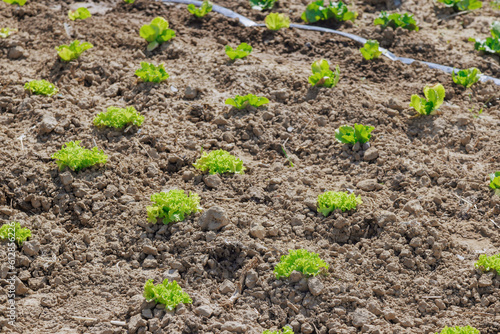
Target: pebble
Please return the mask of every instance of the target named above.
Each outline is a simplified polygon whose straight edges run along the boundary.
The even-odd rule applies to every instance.
[[[40,245],[38,241],[34,240],[36,241],[27,241],[23,243],[23,251],[26,255],[30,256],[34,256],[37,255],[40,249]]]
[[[323,292],[324,288],[324,286],[320,279],[316,277],[313,277],[308,279],[308,287],[310,292],[313,296],[317,296],[321,294]]]
[[[376,179],[366,179],[368,180],[363,180],[357,183],[357,187],[364,191],[370,191],[379,190],[383,188],[383,186],[382,185],[378,183]]]
[[[229,224],[230,222],[226,214],[224,209],[218,206],[213,206],[203,212],[198,221],[198,223],[202,230],[209,230],[216,231]]]
[[[220,286],[219,289],[220,292],[224,294],[232,294],[235,290],[235,285],[230,281],[226,279]]]
[[[197,94],[197,89],[195,88],[190,87],[192,86],[187,86],[185,90],[185,94],[184,95],[186,99],[192,99],[196,98]]]
[[[158,255],[158,251],[157,248],[154,247],[149,245],[144,245],[143,248],[143,253],[147,254],[148,255],[154,255],[154,256]]]
[[[218,188],[221,184],[222,182],[220,178],[217,174],[213,174],[215,175],[208,175],[204,177],[204,183],[210,188]]]
[[[24,56],[25,49],[20,46],[16,46],[8,50],[8,58],[13,60],[18,59]]]
[[[379,226],[380,227],[384,227],[388,223],[397,222],[397,216],[392,212],[384,210],[385,211],[381,211],[377,217],[377,223]]]
[[[39,133],[42,134],[46,134],[51,132],[55,129],[58,124],[58,123],[54,116],[50,114],[45,114],[42,118],[42,119],[39,126]]]
[[[222,323],[221,330],[223,331],[228,330],[226,331],[232,332],[243,333],[247,331],[247,326],[244,324],[239,322],[233,321],[228,321],[223,324]]]
[[[209,305],[204,305],[197,307],[194,311],[195,314],[206,317],[210,317],[213,313],[213,310],[211,306]]]
[[[266,229],[260,224],[256,223],[254,223],[249,232],[252,237],[260,239],[264,239],[267,233]]]
[[[378,158],[379,154],[378,150],[372,147],[365,151],[365,153],[363,159],[366,161],[370,161],[374,160]]]
[[[366,324],[368,325],[372,322],[375,317],[373,314],[366,309],[362,308],[358,308],[353,312],[352,317],[352,324],[356,327],[361,327]]]

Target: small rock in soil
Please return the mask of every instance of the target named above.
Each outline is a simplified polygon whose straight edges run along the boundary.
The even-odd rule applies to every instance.
[[[290,278],[290,282],[295,283],[299,282],[303,277],[302,273],[296,270],[294,270],[290,275],[289,280]]]
[[[264,239],[266,235],[267,232],[265,228],[261,224],[255,223],[254,223],[250,229],[250,235],[255,238],[262,239]]]
[[[478,286],[481,287],[487,287],[492,285],[493,283],[491,275],[483,274],[480,278],[478,282]]]
[[[58,124],[58,123],[54,116],[50,114],[45,114],[42,118],[42,119],[39,126],[39,133],[42,134],[46,134],[51,132],[55,129]]]
[[[216,231],[229,224],[230,222],[226,214],[224,209],[218,206],[214,206],[203,212],[198,221],[198,223],[202,230],[209,230]]]
[[[128,329],[130,334],[134,334],[137,333],[138,328],[146,326],[147,322],[144,320],[140,314],[138,314],[132,317],[131,317],[129,322]]]
[[[188,99],[192,99],[196,98],[197,94],[197,89],[195,88],[190,87],[192,86],[187,86],[185,90],[185,98]]]
[[[157,248],[154,247],[149,245],[144,245],[143,248],[143,252],[148,255],[154,255],[154,256],[158,255],[158,251]]]
[[[352,324],[356,327],[361,327],[366,324],[368,325],[372,322],[375,317],[373,314],[366,309],[362,308],[358,308],[353,312],[352,317]]]
[[[415,199],[408,202],[406,204],[402,209],[416,216],[420,216],[423,212],[424,210],[419,201]]]
[[[221,325],[221,330],[226,330],[230,332],[244,333],[247,330],[247,326],[239,322],[233,321],[228,321]]]
[[[18,46],[11,48],[8,53],[8,58],[13,60],[18,59],[23,57],[24,55],[25,50],[21,46]]]
[[[23,251],[26,255],[30,256],[34,256],[38,254],[40,247],[40,246],[39,242],[35,240],[36,241],[27,241],[23,243]]]
[[[164,275],[164,279],[166,279],[170,282],[175,281],[173,280],[178,281],[181,279],[181,275],[180,275],[178,270],[174,269],[169,269]]]
[[[231,294],[235,291],[235,287],[233,283],[230,281],[226,279],[220,286],[219,291],[224,294]]]
[[[379,154],[378,150],[372,147],[367,150],[366,151],[363,158],[366,161],[370,161],[374,160],[378,158]]]
[[[15,294],[18,295],[22,295],[26,294],[29,290],[24,284],[17,276],[15,279]]]
[[[370,191],[379,190],[383,188],[383,186],[382,185],[378,183],[376,179],[368,179],[366,180],[365,180],[358,182],[356,186],[362,190],[365,191]]]
[[[381,211],[377,217],[377,225],[378,223],[379,227],[383,227],[389,223],[393,222],[397,222],[397,217],[393,212],[387,211],[383,210],[385,211]]]
[[[195,314],[206,317],[210,317],[213,313],[213,310],[211,306],[209,305],[204,305],[197,307],[194,311]]]
[[[255,287],[256,284],[258,280],[258,275],[256,271],[252,269],[247,273],[245,280],[245,283],[246,287],[251,288]]]
[[[324,290],[324,286],[320,279],[316,277],[311,277],[313,278],[309,278],[308,283],[308,287],[310,292],[313,296],[317,296],[321,294],[323,291]]]
[[[204,181],[206,185],[210,188],[218,188],[221,184],[222,181],[221,181],[220,177],[216,174],[212,175],[209,175],[204,177]]]
[[[151,309],[147,308],[142,310],[142,315],[144,318],[149,319],[153,318],[153,314]]]

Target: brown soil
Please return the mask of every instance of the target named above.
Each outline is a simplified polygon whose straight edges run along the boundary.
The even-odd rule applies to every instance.
[[[0,2],[0,25],[18,28],[20,32],[0,42],[0,154],[0,218],[5,222],[16,220],[32,230],[33,240],[15,253],[18,272],[17,323],[9,326],[4,308],[0,324],[7,333],[256,333],[290,324],[296,333],[434,333],[445,326],[472,325],[485,334],[500,333],[500,276],[479,273],[473,266],[479,254],[500,252],[500,199],[489,190],[487,174],[500,168],[500,112],[498,87],[486,82],[466,91],[454,85],[450,76],[417,63],[408,66],[385,59],[364,62],[354,42],[337,36],[291,29],[272,33],[263,28],[245,28],[213,12],[201,21],[193,20],[183,5],[169,5],[143,0],[133,5],[103,1],[93,7],[101,13],[84,21],[70,22],[66,15],[71,1],[32,1],[20,10]],[[366,37],[378,38],[398,55],[460,67],[476,66],[488,74],[500,78],[498,58],[478,55],[464,37],[487,35],[486,23],[496,14],[489,8],[438,22],[440,11],[425,1],[408,1],[401,8],[418,14],[423,29],[417,33],[401,33],[390,39],[371,25],[375,15],[386,6],[355,3],[361,16],[354,26],[347,24],[334,27]],[[145,211],[151,194],[174,187],[199,193],[205,209],[219,205],[231,223],[217,231],[203,231],[199,225],[200,213],[171,226],[147,224]],[[307,281],[276,280],[271,272],[282,254],[295,247],[317,252],[330,266],[329,275],[318,277],[325,289],[317,296],[310,294]],[[222,176],[217,188],[208,188],[206,177],[191,167],[201,149],[223,148],[242,158],[248,168],[246,175]],[[107,165],[78,172],[59,171],[50,156],[66,142],[81,139],[86,147],[99,146],[110,156]],[[169,313],[142,298],[143,285],[148,278],[159,282],[166,278],[175,278],[195,302]],[[92,126],[93,116],[110,106],[134,105],[146,118],[143,128],[124,131],[99,130]],[[315,197],[325,190],[349,190],[361,195],[364,203],[356,211],[324,217],[315,211]],[[448,93],[440,115],[416,118],[408,105],[412,94],[422,94],[423,86],[441,82]],[[165,17],[177,33],[175,40],[150,53],[137,30],[157,15]],[[342,124],[364,123],[375,127],[369,151],[352,149],[335,142],[334,131]],[[334,89],[311,88],[307,81],[311,62],[322,57],[341,67],[342,79]],[[133,73],[141,61],[164,63],[170,77],[167,84],[138,84]],[[248,93],[266,96],[272,100],[267,107],[236,113],[224,105],[225,98]],[[93,43],[95,47],[70,64],[61,64],[53,48],[75,38]],[[52,98],[28,95],[22,87],[27,80],[44,78],[57,84],[61,92]],[[222,48],[242,42],[248,42],[255,48],[248,59],[229,63]],[[0,270],[0,302],[7,305],[7,248],[2,246]],[[247,1],[220,2],[257,21],[264,15],[249,11]],[[294,20],[306,6],[284,0],[276,10],[290,9]],[[290,167],[280,148],[284,141],[296,167]],[[230,299],[240,282],[244,282],[237,299]],[[72,39],[65,33],[64,22],[72,26]],[[197,91],[196,98],[185,94],[187,86]],[[476,119],[469,110],[484,112]],[[109,321],[126,322],[124,328]]]

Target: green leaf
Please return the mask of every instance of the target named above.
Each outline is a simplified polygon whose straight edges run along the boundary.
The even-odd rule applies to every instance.
[[[428,86],[424,87],[424,92],[425,98],[422,98],[417,95],[412,95],[410,106],[416,110],[418,114],[425,115],[432,115],[436,114],[438,109],[444,101],[445,91],[444,87],[440,84],[437,84],[433,86]]]
[[[497,171],[497,172],[489,174],[490,179],[490,183],[489,185],[491,189],[495,190],[495,194],[500,196],[500,172]]]
[[[183,221],[185,217],[201,210],[200,203],[200,198],[198,194],[190,192],[188,197],[183,190],[178,190],[174,189],[167,192],[156,193],[151,196],[152,206],[147,207],[148,222],[155,223],[161,218],[164,224],[170,224],[168,223]]]
[[[24,6],[26,2],[26,0],[3,0],[5,3],[10,4],[22,6]]]
[[[235,48],[234,50],[231,46],[227,45],[225,47],[225,52],[231,60],[240,59],[247,57],[251,52],[253,49],[249,44],[245,43],[242,43]]]
[[[213,6],[212,3],[207,0],[205,0],[200,7],[201,8],[196,8],[194,4],[189,4],[187,8],[190,13],[199,18],[203,17],[212,11]]]
[[[125,0],[123,1],[129,4],[132,4],[136,1],[134,0]]]
[[[161,17],[157,17],[151,21],[151,24],[147,25],[143,25],[140,30],[140,36],[149,42],[147,50],[152,51],[161,44],[168,41],[176,36],[174,31],[168,28],[169,26],[168,21]]]
[[[19,222],[12,222],[3,224],[0,228],[0,240],[6,241],[15,242],[20,246],[29,238],[32,236],[31,231],[27,228],[22,228]]]
[[[265,331],[261,334],[294,334],[294,332],[291,326],[287,325],[283,327],[282,330],[273,331],[267,330],[263,330]]]
[[[323,59],[313,62],[311,66],[312,74],[308,79],[312,86],[335,87],[338,83],[340,79],[340,67],[337,65],[335,69],[335,72],[330,70],[329,66],[328,61]]]
[[[94,125],[98,127],[113,127],[119,129],[121,129],[127,125],[132,125],[141,126],[144,120],[144,116],[140,115],[133,106],[128,107],[124,108],[119,108],[111,106],[107,108],[107,112],[100,113],[96,116],[93,121]]]
[[[98,164],[104,164],[107,162],[108,156],[104,154],[104,152],[95,147],[91,150],[85,148],[80,146],[81,141],[73,141],[65,144],[63,146],[60,150],[52,155],[52,159],[56,159],[56,162],[60,170],[62,170],[66,167],[68,167],[74,171],[78,171],[91,166]]]
[[[478,9],[482,7],[482,2],[479,0],[436,0],[441,3],[448,7],[453,7],[454,10],[457,11],[473,10]]]
[[[346,144],[353,144],[358,143],[363,144],[367,142],[371,139],[371,132],[375,129],[371,126],[367,126],[355,123],[354,127],[346,126],[342,126],[335,131],[335,137],[338,142]]]
[[[360,49],[360,51],[366,60],[377,59],[382,53],[379,49],[379,42],[375,40],[367,40],[363,48]]]
[[[235,157],[225,150],[220,149],[212,151],[208,154],[202,151],[202,156],[192,165],[203,172],[209,172],[209,174],[221,174],[225,173],[244,174],[245,168],[241,159]]]
[[[149,279],[146,283],[144,287],[144,296],[147,301],[153,300],[161,304],[165,305],[165,309],[171,311],[175,309],[177,305],[182,303],[187,304],[191,304],[192,300],[187,293],[183,292],[181,288],[175,280],[170,283],[167,279],[160,283],[155,286],[152,279]]]
[[[282,256],[279,263],[275,267],[274,272],[277,279],[284,277],[289,277],[292,272],[296,270],[307,276],[315,276],[322,272],[322,271],[327,272],[329,268],[328,264],[321,259],[317,253],[310,252],[304,249],[298,249],[296,250],[289,250],[289,254]]]
[[[374,19],[374,25],[381,25],[385,28],[387,27],[391,27],[394,29],[400,27],[407,30],[414,31],[418,31],[419,29],[417,22],[413,17],[414,16],[407,13],[399,14],[401,13],[395,13],[389,14],[385,11],[381,11],[378,18]]]
[[[469,68],[471,69],[461,70],[455,75],[455,69],[453,69],[452,74],[452,78],[454,83],[460,85],[465,86],[463,87],[467,88],[471,87],[474,83],[478,82],[481,76],[481,72],[476,68]]]
[[[491,30],[490,30],[492,37],[497,39],[500,38],[500,21],[494,21],[491,26]]]
[[[459,326],[451,327],[445,326],[445,328],[441,330],[441,332],[435,334],[480,334],[480,331],[475,328],[468,326],[463,327]]]
[[[90,12],[87,8],[83,7],[81,7],[74,11],[69,10],[68,13],[68,17],[73,21],[78,20],[76,19],[83,20],[92,16]]]
[[[75,40],[69,45],[62,45],[58,47],[55,48],[58,52],[59,57],[64,61],[68,62],[75,59],[78,59],[81,54],[85,51],[93,47],[94,46],[90,43],[86,42],[81,42],[77,40]]]
[[[301,16],[301,19],[307,23],[313,23],[318,21],[327,20],[333,18],[340,22],[349,20],[354,21],[358,15],[356,12],[350,12],[347,7],[342,1],[336,2],[332,2],[330,1],[328,6],[324,6],[323,0],[318,0],[309,4],[306,9]]]
[[[50,96],[55,95],[58,91],[58,89],[51,83],[45,80],[33,80],[31,81],[26,83],[24,87],[24,88],[32,93],[32,94]]]
[[[265,104],[269,103],[269,100],[267,98],[254,95],[255,94],[249,94],[245,96],[236,95],[234,98],[230,98],[226,99],[225,103],[234,107],[241,110],[247,108],[248,106],[252,106],[257,108]]]
[[[150,82],[159,83],[164,81],[168,79],[169,75],[166,71],[163,64],[156,66],[152,64],[145,62],[141,62],[141,67],[135,71],[135,75],[139,77],[143,82]]]
[[[266,16],[265,21],[266,26],[269,30],[276,31],[281,29],[282,28],[289,28],[290,26],[290,21],[289,17],[283,14],[279,13],[271,13]]]
[[[0,38],[6,38],[8,37],[15,32],[17,32],[17,29],[4,28],[0,28]]]
[[[326,217],[332,212],[337,209],[340,209],[342,212],[355,209],[357,205],[362,204],[361,196],[356,196],[354,193],[350,194],[347,192],[337,192],[329,191],[322,194],[318,195],[317,202],[317,211],[321,213]]]
[[[259,10],[259,11],[268,10],[272,9],[276,1],[277,0],[250,0],[250,4],[252,9]]]

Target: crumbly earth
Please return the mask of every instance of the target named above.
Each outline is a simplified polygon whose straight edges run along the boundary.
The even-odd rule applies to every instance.
[[[70,22],[66,14],[73,1],[31,1],[22,9],[0,2],[0,25],[19,29],[18,33],[0,41],[0,217],[3,222],[18,221],[32,230],[33,238],[16,250],[17,322],[10,326],[3,306],[0,324],[7,333],[256,333],[290,324],[296,333],[435,333],[445,326],[472,325],[485,334],[500,333],[500,276],[473,268],[479,254],[500,252],[500,200],[488,187],[488,174],[500,169],[500,90],[492,83],[481,83],[468,90],[455,86],[450,76],[416,62],[410,66],[384,59],[364,62],[354,41],[333,35],[290,29],[272,33],[261,27],[247,28],[214,12],[201,20],[194,20],[183,5],[170,5],[147,0],[137,0],[134,5],[105,0],[91,5],[92,17],[84,21]],[[498,13],[488,8],[453,17],[441,6],[422,1],[405,1],[400,10],[414,12],[422,25],[421,32],[382,31],[371,24],[379,10],[392,9],[392,3],[355,1],[360,17],[355,23],[325,25],[376,39],[398,55],[460,67],[476,66],[489,75],[500,77],[498,57],[479,55],[465,37],[487,35],[488,25]],[[152,193],[175,188],[198,193],[206,214],[196,213],[181,223],[148,225],[145,211]],[[282,255],[297,247],[316,252],[330,265],[328,274],[312,278],[275,279],[273,269]],[[109,163],[77,172],[59,170],[51,157],[65,142],[79,139],[86,148],[97,146],[109,154]],[[246,175],[206,176],[191,166],[203,150],[224,149],[245,160]],[[146,279],[158,281],[175,279],[194,301],[169,312],[141,297]],[[108,106],[134,106],[146,118],[142,127],[119,131],[94,128],[92,118]],[[354,191],[364,202],[353,212],[336,212],[325,218],[315,210],[317,195],[327,190]],[[421,94],[425,84],[443,83],[447,95],[439,115],[417,118],[409,105],[411,94]],[[140,27],[158,15],[167,18],[178,37],[153,52],[146,52],[146,42],[137,34]],[[336,88],[312,88],[307,80],[312,61],[322,58],[340,66],[342,78]],[[334,132],[340,125],[358,123],[375,126],[369,147],[349,147],[335,142]],[[170,78],[163,84],[138,83],[134,73],[141,61],[164,63]],[[95,46],[69,65],[58,60],[54,47],[75,39],[91,42]],[[258,109],[234,111],[223,104],[226,98],[251,93],[268,97],[271,103]],[[31,79],[46,79],[56,84],[60,93],[52,97],[30,96],[22,86]],[[249,58],[230,63],[223,51],[225,44],[235,46],[244,41],[255,47]],[[3,243],[0,255],[0,303],[7,306],[7,247]],[[281,1],[274,11],[287,11],[296,23],[307,1]],[[265,15],[250,10],[247,0],[219,2],[260,22]],[[285,158],[281,147],[285,146],[294,167]]]

